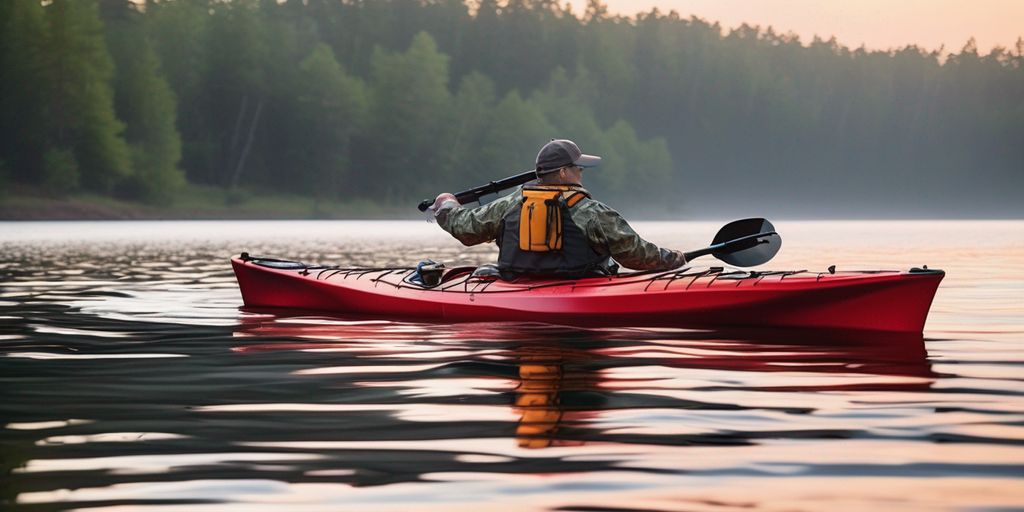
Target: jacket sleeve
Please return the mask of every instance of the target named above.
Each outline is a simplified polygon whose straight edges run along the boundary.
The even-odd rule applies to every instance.
[[[641,238],[618,212],[601,203],[594,201],[589,221],[587,223],[587,235],[593,245],[606,248],[614,259],[624,266],[636,270],[668,270],[685,265],[686,261],[681,252],[662,248]]]
[[[513,193],[496,200],[486,205],[474,208],[465,208],[461,206],[456,206],[442,209],[437,212],[436,218],[438,225],[466,246],[476,245],[494,240],[498,237],[502,221],[508,210],[519,195]]]

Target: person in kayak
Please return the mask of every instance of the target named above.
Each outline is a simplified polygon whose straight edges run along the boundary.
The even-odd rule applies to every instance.
[[[434,200],[433,207],[439,226],[467,246],[496,241],[499,247],[498,268],[504,276],[529,275],[577,278],[590,275],[614,273],[617,267],[609,258],[626,267],[638,270],[667,270],[683,266],[687,262],[682,252],[662,248],[641,238],[618,212],[601,202],[593,199],[582,185],[583,168],[598,166],[601,157],[583,154],[574,141],[554,139],[542,147],[536,158],[536,181],[490,203],[476,208],[463,208],[452,193],[442,193]]]

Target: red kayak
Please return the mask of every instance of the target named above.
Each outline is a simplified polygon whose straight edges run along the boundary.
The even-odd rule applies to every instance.
[[[245,305],[251,308],[282,308],[398,319],[416,319],[447,322],[531,321],[555,324],[594,326],[659,326],[713,328],[747,327],[802,328],[921,333],[931,304],[944,271],[924,268],[905,271],[876,271],[826,272],[788,271],[776,272],[686,268],[665,272],[643,272],[570,280],[523,278],[512,281],[473,275],[474,267],[446,269],[438,285],[428,288],[413,281],[415,268],[364,269],[315,266],[245,255],[231,260]]]

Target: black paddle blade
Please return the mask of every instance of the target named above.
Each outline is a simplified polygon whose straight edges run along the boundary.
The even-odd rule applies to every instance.
[[[781,237],[775,232],[775,228],[768,220],[761,218],[751,218],[734,221],[722,227],[713,240],[712,245],[723,243],[739,239],[747,239],[734,244],[728,244],[720,250],[713,252],[713,256],[730,265],[741,267],[749,267],[763,264],[772,259],[780,250],[782,242]],[[754,236],[762,233],[766,234],[763,236]]]

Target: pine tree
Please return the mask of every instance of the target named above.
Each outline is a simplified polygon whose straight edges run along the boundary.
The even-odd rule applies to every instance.
[[[150,0],[146,5],[144,16],[144,28],[159,58],[160,67],[177,99],[177,125],[182,141],[181,165],[191,181],[209,183],[217,148],[208,118],[210,114],[207,99],[210,91],[206,84],[208,53],[214,50],[213,45],[208,44],[211,21],[209,2],[195,0],[183,1],[157,2]]]
[[[125,138],[130,147],[134,173],[122,186],[122,191],[130,196],[153,202],[165,202],[170,199],[174,191],[184,184],[184,176],[178,165],[181,155],[181,141],[175,124],[177,111],[176,98],[160,69],[158,58],[144,33],[135,27],[129,26],[111,34],[111,39],[114,43],[117,67],[116,80],[116,109],[119,116],[126,124]]]
[[[0,137],[0,157],[13,180],[24,182],[41,182],[42,156],[47,147],[46,119],[46,72],[44,59],[47,36],[47,27],[42,6],[37,0],[8,0],[0,3],[0,77]]]
[[[517,91],[512,91],[501,100],[493,111],[491,122],[484,133],[479,158],[488,164],[484,171],[498,177],[534,167],[534,157],[541,146],[552,138],[562,138],[537,106],[522,99]]]
[[[351,138],[353,133],[362,128],[367,110],[367,98],[364,84],[359,80],[348,75],[336,60],[329,46],[320,43],[300,64],[298,79],[298,98],[299,115],[295,125],[299,132],[296,139],[302,148],[296,152],[296,158],[309,187],[306,191],[319,199],[323,198],[330,199],[338,197],[346,189],[344,185],[351,165]]]
[[[481,170],[489,168],[489,163],[480,158],[480,151],[486,127],[490,124],[497,101],[495,84],[490,78],[478,72],[473,72],[463,78],[453,100],[450,143],[442,155],[445,159],[443,175],[438,179],[438,187],[449,190],[467,186],[484,178],[479,174]]]
[[[254,143],[256,135],[265,123],[263,115],[270,94],[266,72],[268,61],[268,48],[273,34],[268,34],[259,2],[251,0],[240,0],[235,2],[211,4],[211,16],[207,42],[209,48],[205,56],[202,122],[204,126],[203,142],[207,144],[209,160],[203,163],[208,167],[201,172],[202,181],[218,184],[229,189],[235,189],[249,173],[247,169],[262,164],[256,154],[265,146]]]
[[[46,46],[49,105],[47,116],[52,128],[51,140],[56,148],[72,148],[80,172],[82,187],[101,192],[110,192],[117,181],[131,173],[129,149],[121,135],[124,125],[115,117],[111,81],[114,70],[104,37],[96,3],[86,0],[55,0],[45,9],[50,31]]]
[[[429,190],[421,176],[440,172],[444,165],[439,155],[450,132],[450,109],[451,96],[447,89],[448,75],[448,57],[439,51],[435,42],[429,34],[424,32],[417,34],[406,52],[395,54],[376,48],[372,58],[372,104],[369,128],[362,139],[365,161],[376,167],[373,176],[363,175],[365,190],[377,192],[379,199],[390,201],[401,198],[408,199]]]

